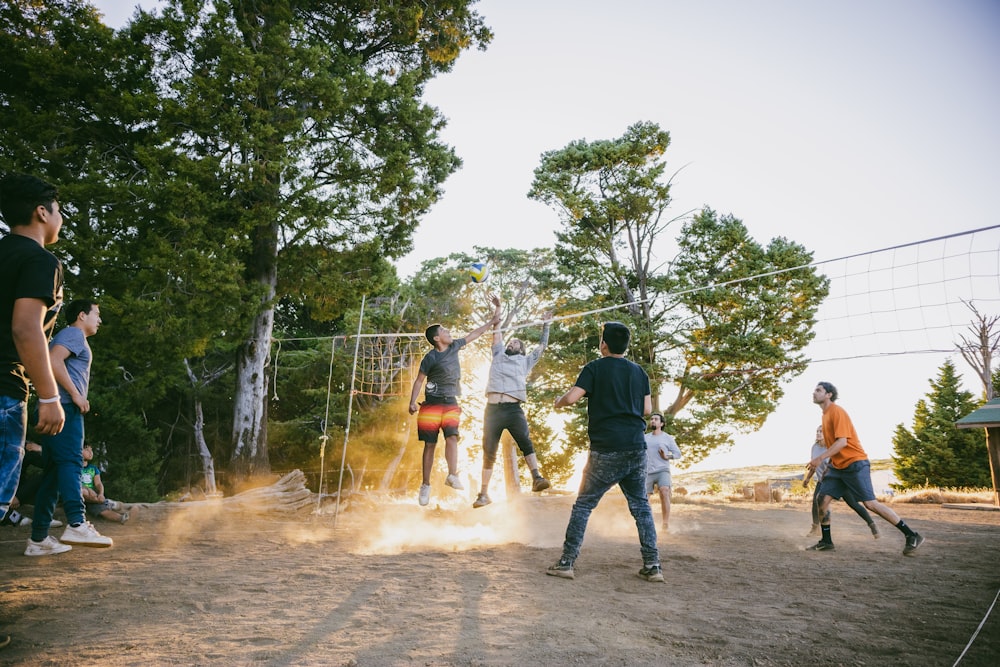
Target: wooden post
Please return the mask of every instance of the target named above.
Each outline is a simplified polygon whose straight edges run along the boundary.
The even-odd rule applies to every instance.
[[[993,426],[986,429],[987,437],[987,443],[990,465],[993,488],[993,498],[995,507],[1000,508],[1000,427]]]

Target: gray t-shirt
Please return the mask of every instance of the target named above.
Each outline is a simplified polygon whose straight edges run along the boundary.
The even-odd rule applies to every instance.
[[[460,380],[461,376],[461,371],[458,353],[466,344],[465,338],[454,339],[450,346],[442,351],[435,349],[430,350],[421,361],[419,371],[426,376],[425,398],[443,398],[461,396]]]
[[[66,368],[73,384],[83,397],[87,397],[88,393],[91,362],[92,358],[91,351],[86,337],[81,329],[75,326],[67,326],[56,333],[49,345],[50,350],[56,345],[60,345],[69,350],[70,354],[65,361]],[[61,386],[59,386],[60,403],[73,403],[70,394]]]

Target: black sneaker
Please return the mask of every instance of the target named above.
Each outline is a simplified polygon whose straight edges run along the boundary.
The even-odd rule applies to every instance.
[[[914,533],[906,537],[906,541],[903,552],[904,555],[910,555],[918,548],[921,546],[925,539],[924,537],[917,533]]]
[[[820,541],[806,549],[808,551],[831,551],[835,550],[834,543],[821,540]]]
[[[871,533],[874,539],[879,539],[880,533],[876,523],[872,522],[869,526]]]
[[[546,574],[562,578],[570,579],[574,579],[575,575],[574,574],[573,563],[561,558],[558,562],[547,569]]]
[[[550,488],[550,482],[546,478],[542,477],[538,477],[533,479],[532,490],[534,492],[539,492]]]
[[[664,582],[664,578],[661,567],[660,565],[648,565],[650,566],[645,566],[638,572],[638,576],[641,578],[651,582]]]

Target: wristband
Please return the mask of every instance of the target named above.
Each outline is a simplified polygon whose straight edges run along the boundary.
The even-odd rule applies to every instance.
[[[38,403],[43,404],[49,404],[54,403],[59,401],[59,395],[49,398],[44,398],[46,399],[40,398],[38,399]]]

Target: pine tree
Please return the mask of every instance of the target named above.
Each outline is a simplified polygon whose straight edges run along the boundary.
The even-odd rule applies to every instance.
[[[931,383],[932,390],[917,403],[911,431],[898,424],[893,440],[895,455],[895,473],[904,489],[926,485],[944,487],[990,487],[991,480],[985,435],[977,429],[962,430],[955,428],[955,422],[975,410],[980,404],[971,393],[960,389],[960,381],[953,363],[949,359],[940,369],[939,377]]]

